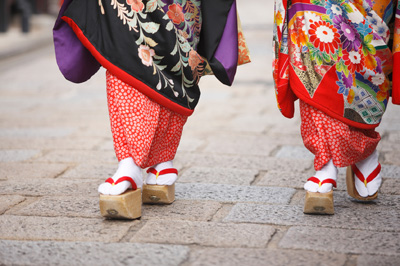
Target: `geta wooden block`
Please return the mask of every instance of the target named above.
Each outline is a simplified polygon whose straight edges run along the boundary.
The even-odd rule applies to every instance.
[[[304,213],[309,214],[330,214],[330,215],[334,214],[333,189],[331,192],[325,193],[312,192],[306,191],[305,203],[304,206]]]
[[[175,184],[173,184],[168,186],[166,185],[143,185],[143,189],[142,198],[143,203],[152,204],[171,204],[175,199]]]
[[[141,204],[142,206],[141,189],[137,189],[135,190],[129,190],[124,193],[120,195],[104,195],[100,194],[100,211],[102,216],[107,218],[118,219],[136,219],[141,217]]]

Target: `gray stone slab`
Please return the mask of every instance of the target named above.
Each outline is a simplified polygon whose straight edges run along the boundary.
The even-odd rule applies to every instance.
[[[95,147],[100,144],[101,139],[92,137],[93,138],[72,137],[60,138],[14,138],[8,137],[4,138],[0,138],[0,149],[43,149],[50,150],[54,149],[61,150],[70,150],[74,149],[81,150],[89,150]]]
[[[207,138],[208,144],[204,150],[204,152],[211,152],[215,154],[233,154],[250,155],[269,156],[271,153],[277,146],[272,139],[267,136],[263,135],[255,135],[239,134],[225,133],[227,134],[215,135],[211,135]]]
[[[262,249],[226,248],[201,248],[191,252],[188,264],[193,266],[204,265],[210,265],[227,266],[238,265],[255,266],[266,265],[270,266],[295,265],[301,265],[318,266],[322,265],[327,266],[336,266],[345,265],[346,261],[346,255],[342,254],[332,253],[316,252],[292,250],[274,249]]]
[[[13,179],[11,180],[20,179],[28,179],[33,180],[31,179],[46,178],[54,178],[61,174],[61,173],[67,169],[68,165],[64,164],[35,163],[22,163],[11,162],[7,163],[0,163],[0,179]]]
[[[99,207],[99,197],[77,196],[45,196],[30,204],[22,208],[15,211],[9,211],[8,214],[16,215],[29,216],[40,216],[55,217],[59,216],[66,217],[76,217],[99,218],[101,217]]]
[[[256,202],[281,204],[285,204],[289,203],[290,199],[296,190],[289,188],[266,187],[246,186],[222,185],[220,184],[204,184],[182,183],[176,183],[176,199],[207,200],[223,202]]]
[[[338,191],[334,190],[334,203],[336,207],[348,208],[355,209],[359,208],[359,209],[382,210],[389,210],[391,209],[400,211],[400,197],[397,195],[390,195],[379,192],[377,199],[367,202],[360,201],[356,200],[348,195],[346,191]],[[302,191],[297,191],[295,195],[293,196],[291,201],[291,205],[297,205],[304,206],[305,192],[303,189]]]
[[[92,163],[89,164],[85,163],[81,163],[76,166],[69,169],[58,178],[67,179],[96,179],[96,180],[100,179],[104,179],[103,181],[112,176],[113,176],[118,167],[117,161],[109,164],[101,163],[96,164]]]
[[[224,247],[257,247],[261,248],[266,246],[275,231],[273,227],[264,225],[246,224],[236,224],[205,222],[178,221],[148,221],[134,236],[130,241],[134,242],[161,243],[182,244],[193,244],[205,246]]]
[[[239,203],[234,206],[229,214],[223,221],[225,222],[248,223],[259,223],[290,226],[293,225],[314,226],[360,230],[391,231],[400,232],[400,214],[399,210],[390,210],[383,208],[361,208],[364,206],[358,206],[358,208],[335,206],[335,215],[308,215],[303,213],[303,206],[281,205],[267,205]]]
[[[201,221],[210,221],[213,217],[216,212],[222,207],[222,204],[218,202],[207,201],[207,202],[202,201],[182,200],[176,200],[173,204],[169,205],[142,205],[142,219],[145,220],[149,219],[160,220],[178,220]]]
[[[380,157],[381,159],[383,156],[383,161],[380,162],[384,164],[395,165],[400,165],[400,157],[398,153],[398,150],[392,150],[381,154]]]
[[[298,172],[303,172],[309,170],[313,165],[313,161],[309,160],[277,158],[262,156],[240,155],[220,155],[212,153],[191,153],[181,152],[176,155],[177,160],[186,166],[207,167],[215,167],[240,169],[245,168],[245,169],[268,170],[283,170],[281,169],[292,170]]]
[[[381,175],[384,178],[400,178],[400,166],[396,165],[390,165],[382,164]]]
[[[19,150],[15,150],[11,149],[9,150],[0,150],[0,162],[16,162],[25,161],[34,157],[40,154],[40,151],[38,150],[23,150],[25,149]]]
[[[153,265],[171,266],[179,265],[188,258],[189,248],[184,246],[134,243],[112,243],[80,242],[24,241],[0,240],[0,264],[5,265],[85,265]]]
[[[345,253],[387,255],[400,255],[400,233],[388,232],[383,232],[360,230],[351,230],[314,227],[295,227],[291,227],[279,243],[280,248],[298,249],[330,252]]]
[[[4,195],[0,196],[0,215],[14,206],[25,200],[25,197],[24,197],[17,195]]]
[[[399,265],[400,263],[400,256],[384,256],[360,255],[357,259],[357,266],[390,266]]]
[[[193,167],[192,167],[186,170],[185,170],[183,174],[179,177],[178,182],[185,183],[199,183],[220,184],[243,185],[249,186],[255,178],[258,173],[258,171],[254,169],[243,169],[221,168]]]
[[[291,146],[285,145],[287,146],[282,146],[277,152],[275,155],[275,157],[280,158],[284,158],[301,159],[305,159],[314,160],[314,155],[303,146]]]
[[[42,162],[66,163],[77,163],[81,162],[92,163],[117,163],[117,160],[113,151],[108,151],[86,150],[55,150],[49,152],[42,156],[35,159],[35,161]]]
[[[98,196],[97,188],[100,183],[105,181],[102,179],[96,182],[94,180],[90,181],[71,180],[61,179],[46,179],[42,178],[39,183],[37,180],[29,180],[29,179],[21,181],[16,180],[12,180],[0,182],[0,195],[9,194],[16,194],[34,196],[64,195],[74,196],[78,195],[91,196]]]
[[[96,219],[90,218],[49,217],[27,216],[1,215],[0,218],[0,238],[8,240],[47,240],[70,241],[92,241],[115,242],[120,241],[128,231],[130,227],[139,224],[139,221],[111,221],[100,218]]]
[[[400,183],[397,178],[395,179],[390,178],[382,180],[384,181],[380,189],[378,190],[382,193],[387,194],[400,195]]]
[[[4,128],[0,129],[0,137],[26,138],[33,137],[44,137],[48,138],[61,137],[65,137],[71,134],[76,130],[72,128],[61,128],[63,127],[50,128],[44,127],[46,128],[40,127],[30,127],[28,128]]]

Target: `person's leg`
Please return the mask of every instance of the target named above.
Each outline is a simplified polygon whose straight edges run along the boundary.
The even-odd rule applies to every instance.
[[[378,156],[376,151],[376,147],[380,140],[380,135],[374,130],[366,130],[353,128],[329,116],[307,104],[300,100],[301,124],[301,132],[305,146],[315,155],[314,166],[316,172],[315,176],[321,181],[328,179],[332,179],[336,181],[337,172],[336,167],[345,167],[351,165],[355,165],[366,178],[378,167]],[[366,188],[365,183],[356,178],[355,182],[356,187],[362,195],[367,195],[365,191],[370,187],[371,192],[376,192],[381,183],[379,175],[375,181],[368,183]],[[305,186],[306,190],[312,192],[320,192],[324,193],[327,189],[321,188],[317,189],[318,184],[309,180]]]

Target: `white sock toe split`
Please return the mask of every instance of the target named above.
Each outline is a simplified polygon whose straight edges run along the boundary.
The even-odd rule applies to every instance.
[[[371,155],[362,161],[355,163],[356,169],[352,168],[356,175],[355,182],[355,186],[358,192],[361,197],[366,197],[374,195],[380,187],[382,183],[382,178],[380,174],[380,165],[378,161],[378,152],[375,150]],[[359,180],[362,179],[363,181]]]
[[[110,178],[106,180],[106,182],[101,184],[98,188],[98,192],[105,195],[120,195],[133,186],[136,186],[136,188],[141,188],[143,184],[141,168],[136,165],[131,157],[120,160],[118,168],[115,174]],[[133,179],[134,184],[130,183]]]
[[[312,192],[327,193],[331,191],[336,185],[337,175],[338,171],[332,160],[330,160],[327,164],[323,166],[321,170],[317,171],[313,177],[309,178],[307,182],[305,183],[304,188],[307,191]]]
[[[168,161],[156,165],[152,167],[147,170],[148,175],[146,179],[145,183],[149,185],[170,185],[174,184],[177,179],[177,174],[178,174],[177,170],[173,168],[173,164],[172,161]]]

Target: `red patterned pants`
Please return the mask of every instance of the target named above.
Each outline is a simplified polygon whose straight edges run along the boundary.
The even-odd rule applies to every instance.
[[[373,129],[368,130],[355,128],[329,116],[317,109],[300,100],[301,124],[301,132],[304,144],[315,156],[314,165],[315,170],[320,170],[331,158],[335,166],[340,167],[345,167],[360,161],[368,157],[376,148],[381,138],[378,132]]]
[[[129,85],[123,82],[107,71],[107,95],[110,120],[115,152],[119,161],[128,157],[132,157],[135,163],[142,168],[144,168],[174,159],[179,144],[184,124],[187,120],[187,116],[180,115],[156,103]]]

